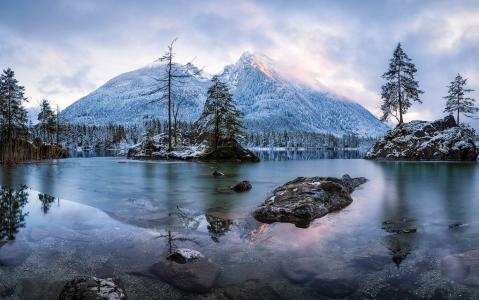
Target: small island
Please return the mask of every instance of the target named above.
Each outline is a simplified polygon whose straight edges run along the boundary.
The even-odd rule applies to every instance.
[[[449,115],[444,118],[432,122],[424,121],[413,121],[402,124],[387,133],[382,139],[378,141],[366,155],[365,159],[386,160],[421,160],[444,161],[476,161],[478,154],[478,150],[475,144],[475,133],[473,129],[467,126],[459,126],[452,115]]]
[[[241,121],[243,114],[237,107],[227,85],[216,75],[212,79],[212,84],[207,93],[208,95],[200,118],[193,124],[193,128],[188,131],[180,130],[174,125],[167,128],[173,128],[166,134],[152,136],[151,132],[146,133],[144,140],[130,148],[127,155],[128,158],[137,159],[172,160],[189,160],[235,162],[260,162],[259,157],[249,150],[242,147],[238,140],[242,139],[242,134],[244,127]],[[164,81],[172,80],[172,78],[166,77]],[[171,64],[170,68],[175,67]]]

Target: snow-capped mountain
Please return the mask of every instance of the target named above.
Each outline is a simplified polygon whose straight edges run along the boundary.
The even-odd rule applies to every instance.
[[[278,72],[273,61],[265,55],[245,52],[235,64],[226,66],[220,76],[229,86],[236,102],[245,115],[244,122],[248,131],[272,130],[277,131],[302,131],[339,134],[354,133],[363,136],[379,136],[389,129],[362,106],[347,99],[336,96],[328,92],[315,90],[299,83],[288,80]],[[167,116],[166,101],[153,102],[162,95],[145,95],[159,85],[155,80],[164,69],[164,65],[156,63],[140,69],[117,76],[96,90],[72,104],[62,114],[63,119],[71,123],[101,124],[114,123],[132,123],[154,117],[165,120]],[[173,99],[184,99],[181,109],[180,119],[186,121],[195,121],[201,113],[211,78],[208,74],[200,73],[175,88]],[[192,68],[178,65],[178,70],[186,72]]]
[[[155,118],[166,120],[168,116],[167,109],[167,101],[162,98],[162,92],[149,95],[158,88],[158,79],[165,71],[165,65],[156,62],[140,69],[122,74],[112,79],[91,93],[68,106],[60,115],[65,122],[76,124],[105,125],[109,123],[124,124],[138,123],[148,119]],[[173,87],[174,99],[181,99],[179,120],[194,121],[201,115],[203,105],[206,99],[206,92],[210,82],[210,75],[201,72],[187,79],[181,78],[182,83]],[[176,64],[175,67],[178,74],[192,71],[196,67]]]

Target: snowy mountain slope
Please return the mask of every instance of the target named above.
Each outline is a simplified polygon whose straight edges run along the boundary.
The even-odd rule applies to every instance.
[[[112,79],[91,93],[73,103],[62,112],[62,117],[67,123],[98,125],[113,123],[121,124],[142,122],[144,120],[154,118],[167,119],[167,100],[161,99],[162,93],[151,95],[144,95],[158,87],[158,82],[153,78],[159,78],[164,71],[165,65],[158,63],[153,63],[143,68],[122,74]],[[179,118],[186,121],[194,121],[200,116],[203,105],[206,99],[206,91],[210,83],[210,75],[204,73],[187,79],[182,79],[184,83],[173,88],[175,99],[184,99]],[[186,66],[175,65],[180,72],[188,72]]]
[[[226,66],[220,76],[229,86],[236,102],[245,114],[244,122],[248,131],[272,130],[277,131],[301,131],[340,134],[353,133],[363,136],[379,136],[389,129],[361,105],[327,92],[318,91],[286,79],[277,71],[272,60],[261,54],[253,54],[246,52],[235,64]],[[166,103],[150,103],[156,96],[144,96],[145,92],[154,89],[156,82],[150,77],[158,77],[164,66],[158,64],[154,64],[144,68],[117,76],[95,91],[71,105],[63,113],[63,118],[72,123],[103,124],[110,123],[130,123],[153,117],[157,117],[164,120],[167,116]],[[175,90],[174,98],[185,97],[185,102],[181,119],[187,121],[195,121],[201,113],[206,96],[207,89],[210,84],[208,75],[204,74],[190,79],[182,86]]]
[[[340,134],[347,133],[355,133],[362,136],[382,135],[388,128],[363,107],[358,104],[326,92],[317,91],[303,85],[289,82],[276,71],[272,60],[261,54],[244,53],[236,64],[227,66],[222,76],[223,80],[229,84],[235,100],[245,114],[245,122],[248,128],[282,131],[304,131]]]

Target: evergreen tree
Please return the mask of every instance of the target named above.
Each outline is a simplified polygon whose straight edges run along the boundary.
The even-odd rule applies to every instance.
[[[403,116],[411,106],[413,101],[423,103],[418,96],[424,92],[419,89],[418,81],[415,80],[415,74],[417,70],[411,60],[403,50],[400,43],[399,43],[393,54],[393,57],[390,59],[389,70],[381,76],[387,81],[382,87],[381,97],[383,101],[381,105],[381,109],[383,113],[382,120],[385,121],[392,117],[396,118],[399,124],[403,124]]]
[[[216,149],[224,138],[225,139],[231,140],[239,137],[243,127],[241,123],[242,113],[236,106],[226,84],[220,81],[217,75],[212,78],[213,85],[208,90],[208,95],[203,112],[198,122],[212,137],[212,143]]]
[[[467,79],[463,78],[459,73],[455,78],[448,87],[448,95],[444,97],[447,100],[446,105],[444,112],[452,114],[457,112],[457,123],[459,126],[460,117],[460,113],[462,113],[466,116],[472,118],[475,113],[479,110],[475,105],[475,99],[466,96],[466,94],[474,91],[473,89],[465,88],[467,83]]]
[[[18,138],[24,138],[27,133],[27,113],[23,106],[23,102],[27,100],[24,94],[24,87],[19,85],[14,73],[9,67],[0,76],[0,140],[6,143],[9,143]]]
[[[56,128],[56,117],[54,111],[53,111],[49,102],[47,99],[43,99],[40,105],[40,111],[38,115],[39,126],[44,137],[44,140],[48,140],[48,142],[52,143],[52,137],[55,132]]]

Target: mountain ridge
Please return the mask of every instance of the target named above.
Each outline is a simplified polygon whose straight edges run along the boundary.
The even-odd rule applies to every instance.
[[[299,131],[323,133],[331,133],[336,135],[355,134],[362,136],[379,136],[389,129],[366,109],[356,102],[336,95],[328,91],[320,91],[299,83],[287,79],[276,69],[274,61],[264,54],[244,52],[236,63],[225,66],[222,72],[218,75],[229,87],[237,104],[245,116],[244,121],[248,131]],[[142,68],[121,74],[111,79],[97,89],[73,103],[62,112],[62,118],[69,123],[101,125],[111,123],[127,124],[140,122],[153,118],[166,119],[166,101],[157,101],[162,95],[146,95],[148,91],[152,91],[157,83],[154,78],[164,68],[164,64],[155,62]],[[200,116],[206,97],[206,92],[210,84],[211,75],[201,71],[199,74],[187,79],[183,85],[174,88],[173,99],[182,99],[181,120],[193,122]],[[191,65],[187,67],[180,64],[175,64],[180,72],[186,72],[195,66]]]

